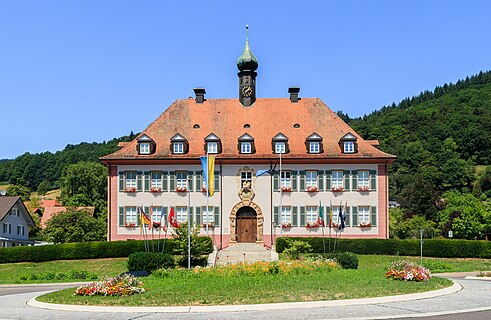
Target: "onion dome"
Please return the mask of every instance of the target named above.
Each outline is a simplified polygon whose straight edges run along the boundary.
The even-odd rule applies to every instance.
[[[242,53],[238,58],[236,63],[239,70],[240,71],[255,71],[258,67],[258,62],[256,58],[251,51],[249,46],[248,35],[248,27],[246,24],[246,42],[245,47]]]

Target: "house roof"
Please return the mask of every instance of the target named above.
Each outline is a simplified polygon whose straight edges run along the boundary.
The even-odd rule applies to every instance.
[[[24,204],[21,200],[19,196],[0,196],[0,221],[4,219],[5,217],[16,203],[19,203],[24,209],[24,211],[27,216],[27,221],[30,226],[34,226],[35,224],[27,209]]]
[[[287,98],[259,98],[251,107],[245,107],[236,99],[207,99],[202,103],[197,103],[193,98],[177,100],[153,122],[133,141],[110,155],[104,156],[100,160],[151,159],[195,159],[204,154],[204,142],[206,137],[212,133],[221,139],[222,147],[222,153],[217,155],[217,158],[239,158],[270,159],[277,156],[272,153],[272,138],[281,133],[288,138],[289,146],[289,153],[284,155],[284,158],[316,158],[324,159],[328,158],[347,159],[353,158],[396,159],[394,155],[384,153],[362,138],[318,98],[302,98],[297,103],[293,103]],[[139,155],[136,148],[137,140],[141,135],[148,135],[156,144],[155,154],[147,155]],[[338,141],[348,134],[352,134],[357,140],[358,146],[358,152],[353,154],[343,154]],[[315,133],[322,138],[323,148],[323,154],[308,154],[305,143],[306,139]],[[238,150],[238,138],[246,134],[254,138],[255,154],[240,154]],[[187,154],[171,154],[171,138],[181,135],[189,144],[189,150]]]
[[[42,228],[46,228],[46,222],[50,219],[55,215],[59,213],[64,212],[66,211],[68,207],[60,206],[55,206],[51,207],[46,207],[44,210],[43,215],[42,215],[40,224]],[[95,209],[95,207],[76,207],[73,209],[78,210],[84,210],[88,211],[91,215],[94,215]]]

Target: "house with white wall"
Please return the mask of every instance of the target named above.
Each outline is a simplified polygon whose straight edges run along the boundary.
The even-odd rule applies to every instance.
[[[26,207],[18,196],[0,196],[0,239],[1,247],[8,247],[34,245],[34,241],[28,240],[28,227],[33,227],[35,224]]]

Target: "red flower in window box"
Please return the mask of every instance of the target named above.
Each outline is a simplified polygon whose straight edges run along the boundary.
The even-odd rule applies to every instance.
[[[176,190],[176,192],[180,193],[184,193],[188,192],[187,188],[185,187],[177,187]]]
[[[332,187],[331,190],[333,192],[344,192],[344,187]]]
[[[136,192],[136,188],[134,187],[128,187],[124,189],[124,192],[131,193],[132,193]]]
[[[204,193],[208,192],[207,191],[207,188],[205,187],[203,187],[201,191]]]
[[[318,192],[318,187],[316,186],[308,186],[306,189],[307,192],[312,192],[310,193]]]
[[[136,224],[133,222],[129,222],[125,223],[124,227],[127,228],[132,228],[136,227]]]
[[[338,223],[332,222],[331,223],[330,227],[333,228],[338,228],[340,225]]]
[[[151,187],[150,190],[150,192],[157,193],[163,192],[161,191],[163,190],[159,187]]]
[[[282,226],[283,229],[287,229],[292,228],[292,224],[290,223],[283,223]]]
[[[307,222],[306,227],[307,228],[318,228],[322,225],[320,223],[316,222]]]
[[[292,188],[290,187],[282,187],[281,190],[283,192],[292,192]]]
[[[201,224],[201,227],[204,228],[208,227],[209,228],[213,228],[214,226],[214,224],[212,223],[205,223]]]
[[[368,192],[370,191],[370,187],[368,186],[358,186],[358,191],[361,192]]]
[[[360,228],[371,228],[372,226],[370,222],[360,222],[359,225]]]

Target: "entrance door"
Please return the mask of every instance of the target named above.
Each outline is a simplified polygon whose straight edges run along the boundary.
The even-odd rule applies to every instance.
[[[250,207],[244,207],[239,209],[237,213],[237,242],[245,242],[252,243],[256,242],[257,238],[257,215],[254,209]]]

